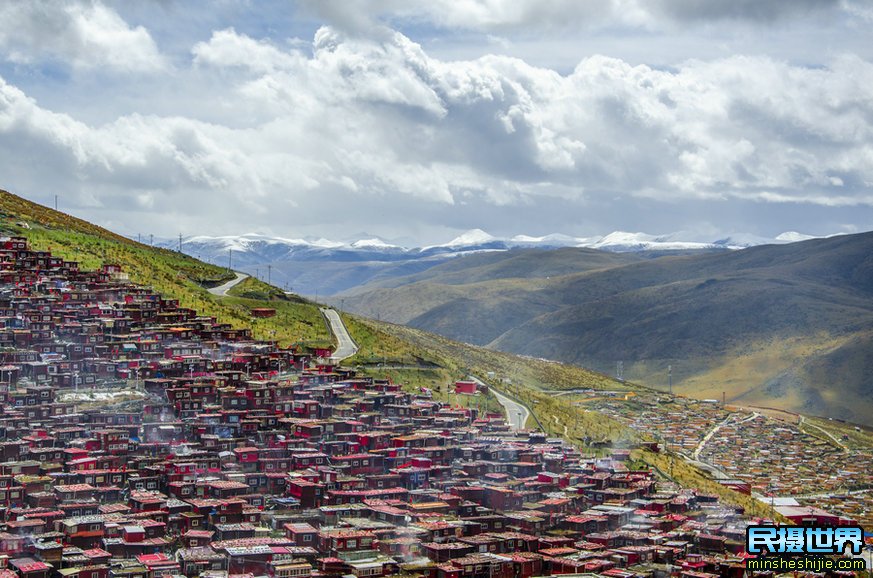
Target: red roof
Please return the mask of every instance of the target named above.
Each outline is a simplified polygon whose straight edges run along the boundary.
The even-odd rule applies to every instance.
[[[166,554],[160,553],[154,554],[143,554],[136,557],[139,562],[144,563],[165,562],[170,560]]]
[[[20,571],[25,573],[41,571],[50,569],[53,567],[41,561],[36,561],[32,559],[23,559],[21,560],[17,560],[12,562]],[[18,564],[15,562],[21,562]]]

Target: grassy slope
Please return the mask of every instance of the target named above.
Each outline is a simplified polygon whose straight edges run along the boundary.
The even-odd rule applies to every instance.
[[[520,399],[528,405],[538,417],[547,434],[564,435],[564,425],[570,439],[577,441],[587,435],[597,440],[606,439],[621,443],[635,439],[635,435],[622,424],[598,413],[587,412],[557,400],[549,393],[557,389],[590,388],[616,390],[630,387],[606,376],[571,366],[511,355],[449,340],[445,338],[407,327],[360,318],[350,328],[354,336],[387,334],[405,343],[429,352],[432,359],[457,377],[473,374],[495,387]]]
[[[747,514],[764,518],[774,518],[783,523],[789,523],[787,519],[779,514],[772,511],[770,507],[755,498],[733,491],[713,480],[709,476],[672,454],[659,453],[643,450],[636,450],[631,453],[633,458],[644,462],[655,468],[666,477],[671,479],[682,486],[695,488],[702,492],[718,495],[722,501],[744,507]]]

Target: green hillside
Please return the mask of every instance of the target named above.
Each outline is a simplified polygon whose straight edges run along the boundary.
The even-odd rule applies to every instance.
[[[763,246],[732,252],[666,257],[601,267],[585,265],[590,256],[573,250],[550,253],[550,267],[560,272],[559,260],[579,269],[576,273],[543,277],[510,267],[510,278],[495,277],[494,264],[482,264],[459,257],[449,270],[436,267],[396,288],[376,287],[345,299],[347,309],[495,349],[572,363],[611,373],[621,360],[626,378],[657,387],[667,387],[667,367],[671,365],[677,391],[705,397],[726,397],[739,403],[763,405],[871,423],[873,373],[865,370],[873,364],[873,351],[867,345],[873,326],[873,232],[778,246]],[[523,262],[536,270],[540,259],[530,251]]]
[[[620,423],[602,414],[584,411],[553,396],[555,390],[588,388],[601,390],[630,391],[642,388],[615,381],[610,377],[575,366],[522,357],[454,341],[432,334],[400,325],[347,316],[354,324],[350,329],[358,334],[372,333],[391,338],[427,351],[443,367],[460,377],[474,374],[492,387],[523,401],[540,419],[527,425],[541,427],[549,434],[559,436],[564,434],[563,426],[568,425],[567,435],[576,442],[584,436],[624,443],[636,439],[636,435]]]

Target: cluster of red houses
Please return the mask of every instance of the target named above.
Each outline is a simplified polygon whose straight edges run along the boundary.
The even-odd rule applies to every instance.
[[[215,578],[266,576],[274,578],[406,575],[433,578],[521,578],[559,574],[613,576],[741,576],[746,519],[709,497],[657,480],[653,472],[628,469],[628,450],[598,457],[582,455],[576,447],[536,432],[513,433],[501,417],[452,407],[384,381],[356,376],[352,370],[317,364],[326,352],[285,349],[252,340],[249,332],[224,325],[128,281],[117,266],[84,273],[75,264],[29,248],[25,238],[1,238],[0,249],[0,578],[83,578],[183,576]],[[96,405],[99,391],[131,391],[129,407]]]

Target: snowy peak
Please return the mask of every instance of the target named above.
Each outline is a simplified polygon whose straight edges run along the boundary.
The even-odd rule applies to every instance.
[[[466,247],[491,243],[497,241],[497,238],[480,229],[473,229],[467,231],[449,242],[438,246],[451,248],[454,247]]]
[[[491,250],[504,250],[510,247],[505,240],[495,237],[481,229],[472,229],[465,232],[448,242],[443,244],[426,246],[413,250],[423,254],[457,253],[457,254],[468,253],[472,251]]]
[[[790,232],[785,232],[779,235],[774,240],[781,243],[790,243],[803,241],[813,239],[816,237],[809,235],[792,231],[788,231]]]
[[[403,249],[396,245],[390,244],[383,240],[377,237],[374,238],[362,239],[353,242],[348,245],[348,247],[356,249],[361,249],[365,248],[370,249]]]
[[[633,233],[618,231],[609,234],[592,243],[583,245],[592,248],[620,252],[643,251],[676,251],[705,250],[725,247],[717,247],[714,243],[676,240],[674,234],[657,236],[643,233]]]

